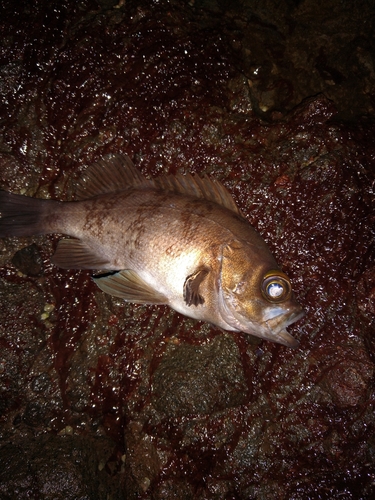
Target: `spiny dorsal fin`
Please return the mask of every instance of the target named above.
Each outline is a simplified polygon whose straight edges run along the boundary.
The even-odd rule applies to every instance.
[[[172,175],[164,176],[154,179],[154,183],[156,187],[176,193],[187,195],[214,202],[242,216],[241,212],[237,206],[233,198],[229,192],[220,181],[205,176],[202,178],[197,175],[185,174],[178,173],[174,176]]]
[[[153,180],[146,179],[136,168],[130,159],[127,155],[112,154],[107,156],[90,166],[83,175],[79,181],[76,193],[76,199],[81,200],[87,199],[102,194],[111,193],[132,187],[147,188],[156,188],[174,193],[186,195],[214,202],[242,216],[241,212],[237,206],[233,198],[229,192],[220,181],[206,177],[201,178],[197,175],[185,174],[177,173],[175,176],[171,175],[162,176]]]
[[[129,188],[133,186],[146,187],[146,186],[153,187],[153,182],[146,179],[136,168],[133,163],[127,155],[112,154],[104,157],[100,160],[89,167],[84,173],[79,181],[76,192],[76,200],[83,200],[102,194],[115,192]]]

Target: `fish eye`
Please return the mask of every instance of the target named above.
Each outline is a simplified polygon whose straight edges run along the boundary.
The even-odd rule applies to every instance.
[[[268,301],[276,303],[284,301],[290,297],[292,291],[290,282],[287,276],[283,273],[279,271],[271,271],[264,276],[261,289],[263,295]]]

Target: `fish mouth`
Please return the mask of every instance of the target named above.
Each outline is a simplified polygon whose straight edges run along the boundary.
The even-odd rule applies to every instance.
[[[300,319],[305,316],[305,311],[299,307],[298,309],[288,314],[285,314],[285,311],[265,321],[264,324],[269,333],[269,339],[286,346],[294,348],[298,347],[299,343],[292,335],[287,332],[286,328]]]
[[[302,318],[306,313],[299,304],[294,301],[281,305],[264,307],[262,303],[258,308],[261,312],[260,317],[253,319],[234,302],[228,293],[226,297],[222,292],[220,298],[221,317],[225,325],[224,329],[235,331],[241,331],[255,336],[264,339],[290,347],[294,348],[298,347],[299,343],[285,328]]]

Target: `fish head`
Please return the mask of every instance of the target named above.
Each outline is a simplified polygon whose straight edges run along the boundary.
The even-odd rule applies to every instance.
[[[219,306],[221,316],[232,330],[242,331],[290,347],[297,347],[299,342],[286,331],[287,326],[302,318],[305,313],[294,297],[290,280],[286,274],[279,269],[272,255],[266,246],[262,249],[235,242],[224,246],[222,253],[219,283]]]

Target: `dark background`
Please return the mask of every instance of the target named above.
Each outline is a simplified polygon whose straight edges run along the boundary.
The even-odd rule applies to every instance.
[[[298,298],[308,315],[288,330],[301,342],[297,351],[246,335],[230,333],[186,318],[165,307],[126,304],[99,291],[87,272],[63,271],[49,264],[59,236],[1,240],[0,250],[0,497],[6,499],[333,499],[369,499],[375,496],[374,438],[375,268],[374,232],[375,132],[373,119],[375,90],[374,9],[372,1],[147,1],[50,1],[16,2],[3,0],[0,5],[0,188],[42,198],[72,200],[77,179],[88,165],[108,152],[127,153],[144,174],[152,177],[179,171],[213,175],[225,184],[248,219],[260,232],[291,279]]]

